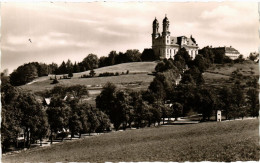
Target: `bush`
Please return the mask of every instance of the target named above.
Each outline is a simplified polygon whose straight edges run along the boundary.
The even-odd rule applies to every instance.
[[[89,75],[84,74],[80,77],[83,78],[91,78],[91,76]]]
[[[101,73],[99,74],[99,77],[116,76],[117,75],[118,76],[119,74],[118,72],[114,74],[114,73],[104,72],[104,73]],[[117,74],[118,74],[118,75]]]
[[[51,84],[55,84],[59,83],[59,82],[56,77],[55,75],[55,78],[52,82]]]

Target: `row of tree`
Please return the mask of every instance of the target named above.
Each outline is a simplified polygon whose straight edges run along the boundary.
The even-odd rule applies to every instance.
[[[69,59],[67,62],[63,61],[59,67],[56,63],[48,64],[35,62],[31,62],[20,66],[10,74],[10,81],[13,86],[23,85],[32,81],[37,77],[46,76],[49,74],[68,74],[69,77],[73,77],[73,73],[83,72],[88,70],[92,70],[97,68],[107,66],[123,63],[129,62],[152,61],[157,59],[154,54],[152,50],[153,49],[145,49],[142,54],[138,51],[140,50],[132,49],[134,50],[127,50],[125,53],[121,52],[117,53],[116,51],[111,51],[107,57],[102,57],[98,58],[96,54],[90,54],[84,58],[81,62],[76,63],[75,61],[74,65]]]
[[[31,93],[26,93],[18,89],[7,83],[1,86],[2,117],[1,128],[1,140],[3,152],[11,145],[15,145],[18,146],[18,138],[20,133],[24,133],[24,147],[28,147],[37,140],[41,140],[46,137],[50,137],[51,142],[58,133],[64,133],[64,131],[69,131],[72,137],[76,134],[81,135],[82,133],[101,132],[110,129],[110,122],[108,116],[101,111],[82,101],[82,98],[88,96],[88,91],[85,86],[80,85],[76,85],[68,87],[62,86],[55,86],[52,90],[45,92],[43,96],[50,97],[50,103],[40,99]]]
[[[165,105],[159,101],[156,103],[150,103],[146,100],[149,95],[149,91],[142,91],[122,90],[118,89],[115,85],[111,83],[107,83],[103,88],[101,94],[97,96],[96,101],[96,106],[108,115],[112,124],[113,124],[115,129],[117,130],[122,126],[123,129],[130,127],[134,124],[134,126],[138,128],[146,126],[151,126],[151,124],[156,124],[160,125],[161,119],[168,118],[174,116],[176,117],[180,114],[169,105]],[[179,103],[174,103],[174,108],[178,108],[179,111],[182,107]]]

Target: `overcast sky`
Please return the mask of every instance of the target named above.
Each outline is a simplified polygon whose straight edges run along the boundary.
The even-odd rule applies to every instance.
[[[42,3],[13,3],[10,2],[1,4],[1,17],[2,21],[1,42],[1,62],[2,70],[8,68],[10,73],[19,66],[25,63],[35,61],[47,63],[54,62],[60,64],[63,60],[80,61],[89,54],[93,53],[99,56],[107,56],[109,52],[113,50],[125,52],[128,49],[139,49],[141,53],[144,48],[151,48],[152,22],[156,16],[160,24],[159,30],[161,33],[162,27],[162,21],[166,13],[170,23],[170,31],[172,36],[191,35],[195,38],[200,48],[208,45],[217,46],[233,46],[241,53],[247,56],[250,52],[257,51],[259,43],[258,35],[258,7],[257,3],[227,2],[195,2],[191,3],[157,2],[135,2],[121,3],[117,2],[65,3],[58,2],[52,3],[48,2]]]

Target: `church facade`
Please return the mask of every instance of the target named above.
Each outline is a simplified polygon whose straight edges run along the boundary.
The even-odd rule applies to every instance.
[[[155,55],[160,56],[161,59],[168,58],[166,59],[172,58],[176,55],[179,49],[184,48],[185,48],[193,60],[198,53],[198,51],[199,47],[195,40],[191,35],[190,38],[189,38],[185,36],[181,36],[175,37],[171,36],[171,34],[169,30],[169,27],[170,23],[166,15],[163,21],[163,29],[162,33],[159,33],[159,24],[157,19],[155,18],[153,22],[152,44],[152,48],[155,54]]]

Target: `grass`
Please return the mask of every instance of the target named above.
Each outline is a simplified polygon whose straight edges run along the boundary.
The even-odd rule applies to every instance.
[[[234,65],[226,64],[224,65],[216,64],[210,67],[204,74],[205,83],[207,84],[214,85],[226,85],[230,84],[230,82],[229,80],[233,71],[239,69],[243,76],[259,76],[259,70],[258,63],[255,63],[250,61],[246,61],[242,64],[232,64]],[[252,73],[253,71],[253,75]]]
[[[74,161],[78,162],[89,161],[94,162],[117,161],[195,161],[223,161],[227,162],[234,161],[259,161],[259,137],[258,120],[254,119],[255,120],[243,120],[220,122],[214,122],[186,125],[163,126],[158,128],[148,128],[136,130],[128,130],[124,132],[116,132],[105,134],[99,136],[82,139],[69,142],[65,142],[48,147],[29,150],[16,154],[4,156],[2,159],[3,163],[10,162],[41,162]]]
[[[105,77],[84,78],[80,78],[81,75],[85,74],[89,75],[89,71],[78,73],[74,73],[74,75],[72,79],[65,79],[59,80],[59,84],[68,86],[71,85],[80,84],[85,85],[89,87],[96,86],[103,86],[106,82],[111,82],[119,86],[124,88],[131,87],[134,85],[140,89],[146,89],[151,81],[153,80],[154,76],[148,74],[152,73],[153,72],[156,65],[156,62],[135,62],[131,63],[127,63],[121,64],[95,69],[96,75],[100,73],[109,72],[119,72],[120,75],[123,71],[125,74],[127,70],[129,70],[129,74],[125,75]],[[33,83],[21,86],[22,89],[32,92],[38,92],[43,91],[47,89],[52,89],[55,85],[49,83],[53,82],[50,79],[50,75],[49,77],[41,77],[36,79]],[[61,75],[57,75],[57,79],[59,79]],[[53,78],[55,76],[51,76]]]

